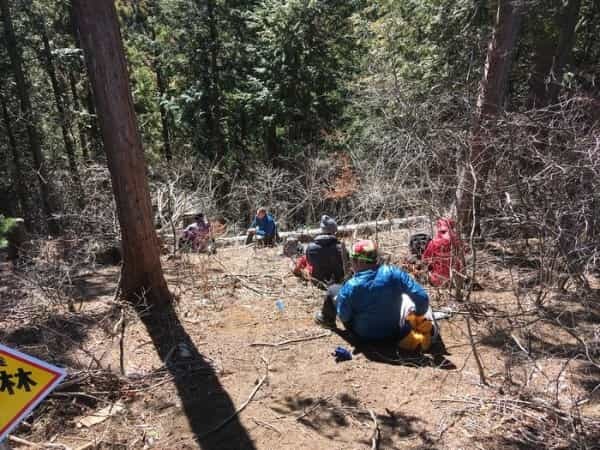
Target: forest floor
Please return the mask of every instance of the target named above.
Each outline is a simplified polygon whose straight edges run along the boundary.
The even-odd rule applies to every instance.
[[[470,305],[453,302],[448,291],[429,289],[434,309],[449,308],[457,313],[441,323],[443,339],[450,354],[446,360],[405,360],[387,349],[368,347],[356,349],[339,334],[315,326],[312,318],[321,305],[323,292],[293,276],[280,248],[227,247],[214,256],[188,254],[162,260],[171,291],[175,294],[179,324],[190,339],[186,344],[174,345],[162,362],[145,327],[135,314],[114,300],[120,272],[116,266],[83,272],[69,279],[70,312],[62,294],[41,287],[5,263],[1,270],[0,307],[6,320],[0,331],[0,342],[67,367],[70,376],[13,435],[30,444],[11,441],[12,447],[87,449],[182,448],[223,449],[351,449],[600,448],[600,367],[579,340],[579,333],[599,333],[600,313],[597,302],[584,302],[567,292],[547,291],[540,306],[539,289],[519,290],[517,281],[535,273],[526,263],[498,254],[499,244],[480,249],[478,279],[484,290],[472,292]],[[407,232],[397,231],[378,235],[382,247],[398,262],[406,253]],[[470,308],[472,333],[487,385],[482,383],[469,337],[466,318]],[[338,345],[355,351],[352,360],[336,363],[331,354]],[[284,310],[277,309],[276,300],[283,300]]]

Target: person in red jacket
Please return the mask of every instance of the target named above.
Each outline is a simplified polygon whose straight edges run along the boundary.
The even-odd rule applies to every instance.
[[[455,230],[455,222],[451,219],[443,218],[438,220],[436,227],[436,235],[428,244],[422,256],[423,261],[428,264],[429,272],[429,280],[432,285],[438,287],[447,287],[450,283],[453,272],[461,272],[464,258],[464,246]]]

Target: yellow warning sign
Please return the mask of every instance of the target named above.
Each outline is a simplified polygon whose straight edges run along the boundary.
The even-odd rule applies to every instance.
[[[0,344],[0,443],[7,436],[9,432],[41,402],[56,386],[65,377],[65,370],[48,364],[38,359],[12,349]]]

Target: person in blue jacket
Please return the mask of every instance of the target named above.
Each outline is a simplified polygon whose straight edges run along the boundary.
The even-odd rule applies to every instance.
[[[256,235],[256,240],[265,245],[271,246],[275,243],[277,235],[277,225],[274,219],[267,211],[265,207],[259,207],[248,231],[246,242],[246,246],[250,244]]]
[[[333,285],[328,289],[322,309],[315,317],[317,323],[326,327],[335,328],[336,315],[348,329],[362,341],[375,341],[393,338],[398,340],[400,348],[407,350],[427,350],[431,344],[432,324],[430,316],[425,316],[429,311],[429,298],[424,289],[409,275],[395,266],[378,264],[377,244],[370,240],[361,240],[354,244],[350,255],[354,276],[342,285]]]

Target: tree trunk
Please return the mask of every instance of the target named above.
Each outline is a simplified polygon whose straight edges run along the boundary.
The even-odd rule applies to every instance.
[[[70,170],[76,190],[76,194],[79,208],[83,210],[84,204],[83,190],[79,173],[75,151],[75,143],[72,134],[72,127],[70,117],[70,112],[66,111],[63,100],[63,90],[61,84],[58,80],[47,33],[43,19],[40,19],[40,25],[43,48],[43,53],[46,61],[46,67],[51,83],[59,118],[64,143]]]
[[[112,0],[73,0],[74,12],[93,90],[116,202],[122,237],[123,260],[122,277],[122,292],[131,302],[144,297],[153,308],[159,309],[170,303],[171,299],[161,268],[159,245],[153,222],[153,217],[141,138],[138,128],[129,86],[128,71],[115,7]]]
[[[530,82],[529,104],[530,108],[542,108],[557,102],[561,87],[565,67],[568,63],[571,55],[575,39],[575,29],[578,22],[581,6],[581,0],[568,0],[568,2],[554,18],[554,26],[559,27],[559,37],[557,42],[550,39],[548,33],[541,33],[536,44],[535,61]]]
[[[548,94],[546,78],[552,66],[555,48],[548,35],[545,33],[538,36],[535,48],[534,62],[529,83],[528,108],[544,108],[547,104]]]
[[[200,57],[197,65],[201,71],[198,75],[202,80],[204,90],[201,101],[201,107],[204,117],[204,121],[206,138],[204,143],[205,153],[211,160],[219,160],[224,156],[225,152],[224,136],[221,127],[221,120],[218,58],[219,38],[216,19],[214,0],[196,0],[196,4],[199,11],[206,11],[206,18],[209,35],[205,38],[199,55]]]
[[[91,148],[95,159],[98,160],[102,157],[103,153],[104,144],[102,136],[98,127],[98,117],[96,113],[95,99],[89,82],[86,82],[86,89],[85,102],[90,122],[89,124]]]
[[[24,74],[22,64],[22,58],[13,29],[8,0],[0,0],[0,8],[2,13],[4,24],[4,33],[6,41],[6,45],[14,74],[19,98],[21,111],[26,123],[26,129],[29,141],[29,145],[34,164],[34,169],[38,175],[39,186],[42,203],[42,209],[44,214],[48,229],[51,234],[58,234],[58,228],[57,224],[53,217],[53,210],[51,202],[50,187],[46,164],[42,151],[38,129],[36,127],[37,122],[32,107],[29,92],[29,87]]]
[[[69,71],[69,82],[71,93],[73,100],[74,110],[77,111],[78,115],[77,125],[79,138],[82,155],[84,161],[89,161],[88,141],[85,132],[85,128],[81,122],[81,107],[77,90],[77,83],[73,71]]]
[[[568,64],[572,51],[575,40],[575,30],[579,17],[581,6],[581,0],[568,0],[558,21],[560,28],[560,32],[559,39],[550,73],[551,82],[548,91],[548,104],[554,104],[558,101],[558,97],[560,93],[565,66]]]
[[[166,107],[162,103],[162,99],[166,90],[166,83],[158,61],[154,63],[157,81],[157,85],[159,97],[159,108],[161,119],[164,154],[167,161],[172,161],[172,152],[170,140],[170,132],[168,114]]]
[[[167,83],[159,61],[161,57],[159,47],[156,42],[156,34],[154,29],[148,20],[148,14],[142,13],[139,6],[139,0],[134,0],[132,4],[136,18],[142,26],[144,32],[148,34],[152,42],[152,52],[153,54],[152,67],[156,76],[158,95],[158,103],[161,120],[161,124],[163,141],[163,151],[166,161],[172,161],[172,150],[170,140],[169,113],[166,108],[161,102],[166,91]],[[151,15],[157,16],[159,7],[158,2],[150,2],[146,4]]]
[[[0,92],[0,104],[2,111],[3,120],[8,141],[8,144],[11,151],[13,163],[13,179],[15,183],[15,188],[20,208],[19,206],[20,215],[26,218],[28,223],[30,223],[30,213],[26,193],[26,188],[24,182],[22,166],[20,156],[15,138],[12,129],[10,117],[4,96]]]
[[[103,143],[98,126],[94,100],[88,77],[84,79],[83,87],[84,93],[83,99],[87,113],[87,122],[85,127],[88,132],[89,140],[88,138],[89,150],[93,153],[93,157],[96,161],[100,159],[102,155]],[[76,21],[74,15],[74,9],[70,8],[70,19],[71,31],[77,48],[82,49],[81,41],[76,28]],[[89,153],[86,149],[86,152],[89,158]]]
[[[488,172],[494,161],[493,149],[488,146],[488,133],[493,133],[496,118],[503,107],[507,92],[508,82],[513,55],[522,22],[523,10],[520,0],[499,0],[495,26],[488,47],[483,77],[480,84],[475,118],[471,133],[470,145],[461,156],[458,169],[458,183],[455,202],[457,218],[462,232],[470,232],[474,210],[476,217],[481,200],[481,193],[487,177]]]
[[[211,80],[211,87],[210,91],[213,122],[213,128],[211,131],[211,138],[213,141],[213,147],[215,150],[216,158],[219,159],[225,156],[225,146],[223,132],[221,128],[220,90],[220,84],[218,62],[219,38],[217,27],[215,8],[215,4],[214,0],[206,0],[207,14],[209,24],[210,40],[209,38],[210,54]]]

